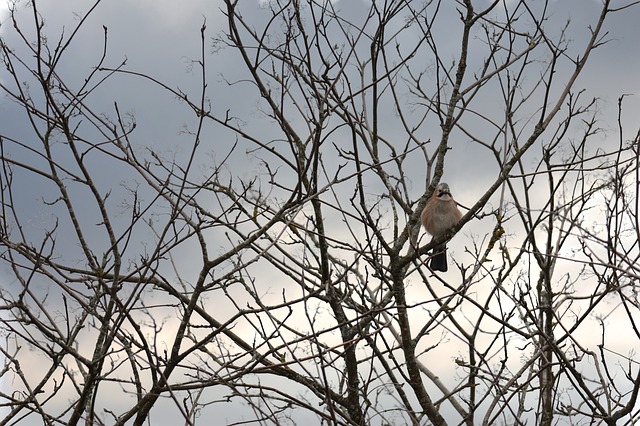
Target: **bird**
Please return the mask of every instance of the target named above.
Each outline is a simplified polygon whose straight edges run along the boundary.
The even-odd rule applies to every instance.
[[[424,228],[433,238],[437,238],[445,234],[461,220],[462,214],[458,208],[456,202],[451,194],[448,183],[439,183],[421,213],[421,221]],[[437,271],[446,272],[448,268],[446,256],[446,243],[443,243],[434,248],[434,252],[429,265],[432,270]]]

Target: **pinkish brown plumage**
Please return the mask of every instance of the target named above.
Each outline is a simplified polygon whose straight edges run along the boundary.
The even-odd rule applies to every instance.
[[[445,234],[460,221],[462,214],[458,208],[455,201],[451,195],[448,184],[444,183],[439,183],[431,197],[428,201],[421,214],[421,220],[423,225],[427,232],[435,238],[439,237]],[[443,243],[434,249],[434,254],[431,259],[430,266],[432,270],[446,272],[448,268],[446,256],[446,245]]]

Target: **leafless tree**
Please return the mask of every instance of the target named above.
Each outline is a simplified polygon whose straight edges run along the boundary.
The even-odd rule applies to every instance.
[[[201,27],[201,55],[192,61],[200,92],[181,89],[150,73],[110,60],[107,27],[100,59],[71,80],[62,65],[102,2],[98,0],[56,39],[36,0],[14,4],[0,45],[4,66],[0,79],[3,96],[22,110],[21,123],[29,135],[0,131],[2,208],[0,238],[3,273],[1,329],[4,336],[1,405],[6,409],[2,424],[162,424],[164,415],[179,416],[183,423],[368,425],[373,424],[632,424],[640,418],[636,403],[640,385],[637,277],[640,252],[638,136],[630,137],[622,117],[605,133],[599,120],[599,103],[577,79],[610,37],[602,27],[610,16],[635,10],[638,2],[604,0],[584,42],[569,37],[572,23],[558,21],[550,1],[404,1],[347,2],[284,0],[265,1],[257,13],[255,2],[223,1],[224,30]],[[126,105],[103,106],[106,88],[132,79],[169,95],[191,114],[177,150],[158,148],[141,138],[138,124]],[[430,241],[420,232],[420,212],[442,176],[448,177],[465,216],[448,235]],[[426,262],[433,248],[454,236],[449,273],[432,273]],[[223,91],[247,98],[243,108],[221,102]],[[234,71],[218,75],[221,55],[236,61]],[[346,19],[341,7],[361,8],[359,21]]]

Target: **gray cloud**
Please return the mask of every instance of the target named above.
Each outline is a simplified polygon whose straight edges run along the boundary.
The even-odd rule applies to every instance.
[[[104,33],[103,26],[107,28],[107,57],[104,66],[116,67],[126,59],[126,69],[149,75],[188,94],[191,100],[200,97],[200,71],[196,63],[200,58],[200,29],[206,21],[205,46],[209,102],[213,111],[221,115],[228,109],[231,115],[240,117],[248,130],[265,135],[279,135],[274,123],[262,114],[259,93],[251,84],[241,82],[247,75],[235,51],[214,42],[225,28],[225,18],[219,10],[219,2],[203,1],[148,1],[102,2],[80,30],[58,69],[63,79],[77,89],[92,71],[103,53]],[[133,116],[138,127],[132,136],[142,155],[146,147],[152,147],[168,158],[174,155],[179,159],[187,156],[197,118],[185,104],[147,80],[127,75],[116,75],[97,88],[91,99],[91,109],[114,119],[114,101],[125,112]],[[585,96],[602,97],[602,119],[611,129],[615,128],[616,100],[623,93],[636,94],[627,101],[624,118],[630,119],[637,116],[640,109],[637,73],[640,58],[637,54],[639,9],[633,8],[631,13],[615,14],[607,24],[612,40],[596,51],[585,74],[579,79],[578,86],[588,88]],[[449,182],[461,203],[470,206],[495,178],[495,167],[491,167],[493,159],[461,132],[456,132],[444,177]],[[63,2],[40,2],[39,8],[47,23],[46,31],[50,40],[70,34],[87,8],[86,1],[74,0]],[[588,35],[587,25],[592,24],[596,2],[554,2],[554,11],[550,25],[558,25],[571,18],[570,37],[576,40],[576,50]],[[33,215],[28,219],[41,234],[56,218],[51,212],[41,213],[42,199],[47,199],[48,189],[41,186],[41,180],[28,174],[19,176],[25,189],[18,200]],[[29,140],[33,136],[25,124],[24,111],[4,97],[0,102],[0,133],[21,140]],[[218,129],[206,128],[203,138],[203,156],[198,159],[202,169],[226,155],[236,142],[232,135]],[[126,174],[121,174],[114,168],[95,164],[96,175],[104,189],[114,191],[114,206],[127,197],[122,185],[132,185]],[[261,161],[245,149],[235,149],[228,164],[234,172],[249,176],[261,168]],[[445,58],[452,58],[459,42],[455,35],[460,22],[453,12],[441,30],[439,44]],[[412,197],[418,198],[424,191],[423,159],[409,160]],[[401,140],[402,129],[390,105],[380,126],[388,138]],[[338,4],[345,20],[355,22],[362,21],[363,3],[344,0]],[[245,9],[250,21],[264,22],[269,12],[257,6]],[[9,23],[4,19],[0,34],[10,45],[20,46],[16,33],[7,28]],[[435,121],[431,127],[421,130],[420,138],[437,142],[440,129]],[[153,414],[154,425],[174,424],[176,417]],[[488,94],[474,101],[494,113],[495,103]],[[29,27],[29,9],[20,9],[20,24]],[[60,244],[71,254],[78,248],[62,237]],[[193,255],[188,250],[180,254],[186,270]],[[26,151],[17,151],[12,155],[36,162]],[[469,225],[465,232],[473,233],[481,230],[481,223]],[[472,56],[473,73],[479,67],[481,58]],[[462,242],[453,241],[452,249],[463,253]],[[479,129],[484,124],[471,120],[468,125]],[[343,143],[338,132],[332,142]],[[407,32],[407,45],[411,44],[412,32]],[[371,181],[372,194],[379,183]],[[25,362],[36,363],[25,354]],[[424,61],[425,70],[432,65]],[[601,143],[611,143],[607,138]]]

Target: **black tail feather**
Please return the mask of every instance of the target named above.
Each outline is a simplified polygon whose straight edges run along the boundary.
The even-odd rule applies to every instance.
[[[443,246],[439,246],[434,249],[434,253],[431,258],[430,267],[433,271],[437,271],[446,272],[448,269],[446,254],[446,248],[443,244]]]

